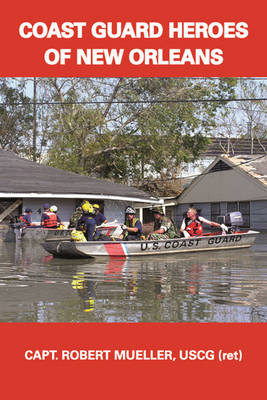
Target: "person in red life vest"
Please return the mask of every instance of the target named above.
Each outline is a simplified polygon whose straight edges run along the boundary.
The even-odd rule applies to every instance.
[[[44,228],[54,229],[57,228],[57,217],[55,213],[50,211],[50,207],[48,203],[45,203],[43,207],[44,207],[44,211],[41,217],[41,226]]]
[[[58,209],[58,207],[54,205],[55,206],[51,206],[50,208],[50,212],[52,212],[56,214],[57,220],[57,226],[60,227],[58,226],[63,225],[61,219],[57,213]]]
[[[26,208],[24,213],[19,217],[21,218],[19,218],[22,223],[27,226],[32,226],[32,224],[33,226],[31,217],[32,211],[32,210],[28,208]]]
[[[188,238],[191,236],[200,236],[203,232],[203,228],[202,224],[204,223],[208,225],[213,226],[220,228],[224,231],[228,232],[228,228],[223,224],[221,224],[211,221],[210,221],[202,217],[197,214],[197,210],[194,208],[189,208],[187,212],[187,216],[183,219],[180,229],[180,231],[184,236],[184,237]]]

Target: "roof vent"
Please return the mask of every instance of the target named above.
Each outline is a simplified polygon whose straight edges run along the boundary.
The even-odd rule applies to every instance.
[[[209,171],[209,173],[213,172],[229,170],[233,168],[224,162],[225,161],[219,160]]]

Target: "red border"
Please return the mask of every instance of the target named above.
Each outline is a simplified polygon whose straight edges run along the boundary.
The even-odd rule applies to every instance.
[[[93,324],[1,324],[2,337],[1,348],[2,380],[3,384],[2,393],[12,399],[27,394],[27,398],[34,399],[46,396],[71,399],[75,396],[96,396],[100,398],[107,396],[116,396],[116,398],[146,398],[170,398],[184,396],[191,399],[196,397],[211,399],[215,396],[231,398],[251,396],[255,398],[263,393],[265,378],[266,338],[267,324],[111,324]],[[175,362],[169,361],[114,361],[112,354],[115,349],[137,350],[172,350],[174,355],[178,355],[178,350],[194,349],[195,350],[214,351],[215,360],[191,360],[182,361],[178,358]],[[111,349],[110,360],[87,361],[61,361],[61,349],[70,350],[102,350]],[[25,350],[45,350],[58,350],[59,361],[50,359],[30,361],[25,359]],[[220,349],[226,352],[242,351],[242,361],[229,361],[220,362],[217,355]]]
[[[104,0],[98,3],[92,3],[79,0],[74,3],[47,0],[41,8],[35,1],[27,1],[19,4],[7,3],[1,13],[0,35],[2,39],[0,43],[1,59],[1,76],[142,76],[266,76],[266,53],[265,49],[266,29],[266,16],[263,0],[252,3],[237,1],[214,2],[210,0],[206,0],[201,2],[194,0],[184,3],[167,0],[163,3],[136,0],[133,4],[122,1],[109,2]],[[163,49],[167,60],[169,48],[178,48],[182,51],[186,48],[222,48],[224,53],[224,62],[220,65],[192,65],[187,63],[183,65],[144,65],[134,66],[128,60],[127,53],[134,48],[144,49],[148,48]],[[248,25],[249,36],[244,39],[168,39],[168,25],[169,21],[194,22],[236,22],[245,21]],[[91,24],[96,21],[113,22],[160,22],[164,28],[163,36],[158,39],[95,39],[89,33]],[[42,21],[48,24],[54,21],[61,23],[65,21],[86,21],[88,29],[82,39],[60,39],[56,38],[44,39],[23,39],[19,36],[18,29],[21,23],[26,21],[34,23]],[[85,49],[90,48],[124,48],[125,56],[121,65],[76,65],[76,58],[75,54],[77,48]],[[71,48],[73,56],[66,65],[48,66],[44,60],[44,52],[50,48]]]
[[[74,3],[50,0],[42,4],[32,0],[18,3],[6,3],[1,10],[0,25],[1,76],[176,76],[266,76],[266,21],[265,2],[226,1],[222,2],[206,1],[177,2],[168,0],[160,3],[137,0],[133,3],[122,1],[104,1],[96,3],[78,0]],[[262,324],[77,324],[11,324],[1,323],[1,338],[2,394],[4,398],[14,399],[23,396],[32,399],[43,397],[71,399],[78,397],[95,396],[100,399],[113,396],[117,398],[168,398],[181,397],[190,398],[203,397],[207,399],[222,398],[258,397],[264,393],[267,325]],[[186,66],[182,67],[158,66],[135,67],[126,63],[118,67],[78,67],[74,65],[50,67],[42,62],[43,51],[49,47],[62,46],[63,42],[32,40],[27,42],[18,37],[17,28],[22,21],[64,21],[68,20],[109,21],[159,21],[166,24],[169,20],[179,20],[184,21],[247,21],[249,28],[249,37],[245,40],[216,40],[216,47],[223,46],[226,60],[222,66]],[[25,361],[24,355],[25,349],[62,349],[63,347],[74,348],[98,348],[157,349],[161,348],[220,349],[231,352],[242,348],[243,362],[196,361],[177,363],[156,361],[102,362]],[[67,43],[73,48],[80,46],[92,47],[97,43],[86,40],[82,43],[74,40]],[[136,45],[135,41],[117,41],[116,46],[128,49]],[[174,47],[190,47],[196,45],[190,40],[176,42]],[[174,44],[168,40],[157,40],[157,46],[167,49]],[[155,41],[138,42],[138,47],[155,47]],[[114,47],[114,42],[105,40],[101,47]],[[203,47],[208,42],[199,42]]]

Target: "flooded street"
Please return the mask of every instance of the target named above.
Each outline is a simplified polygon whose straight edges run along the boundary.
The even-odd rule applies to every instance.
[[[267,233],[258,236],[255,246],[250,249],[196,253],[167,256],[153,256],[131,259],[107,259],[73,260],[55,259],[39,245],[32,242],[0,243],[0,322],[7,322],[267,322]]]

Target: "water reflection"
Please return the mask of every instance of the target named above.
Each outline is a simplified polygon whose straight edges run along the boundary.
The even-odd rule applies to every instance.
[[[130,259],[67,260],[55,259],[35,243],[0,243],[0,321],[19,322],[196,322],[267,322],[267,261],[266,254],[267,248],[262,237],[252,249],[173,256],[165,257],[161,256]]]

